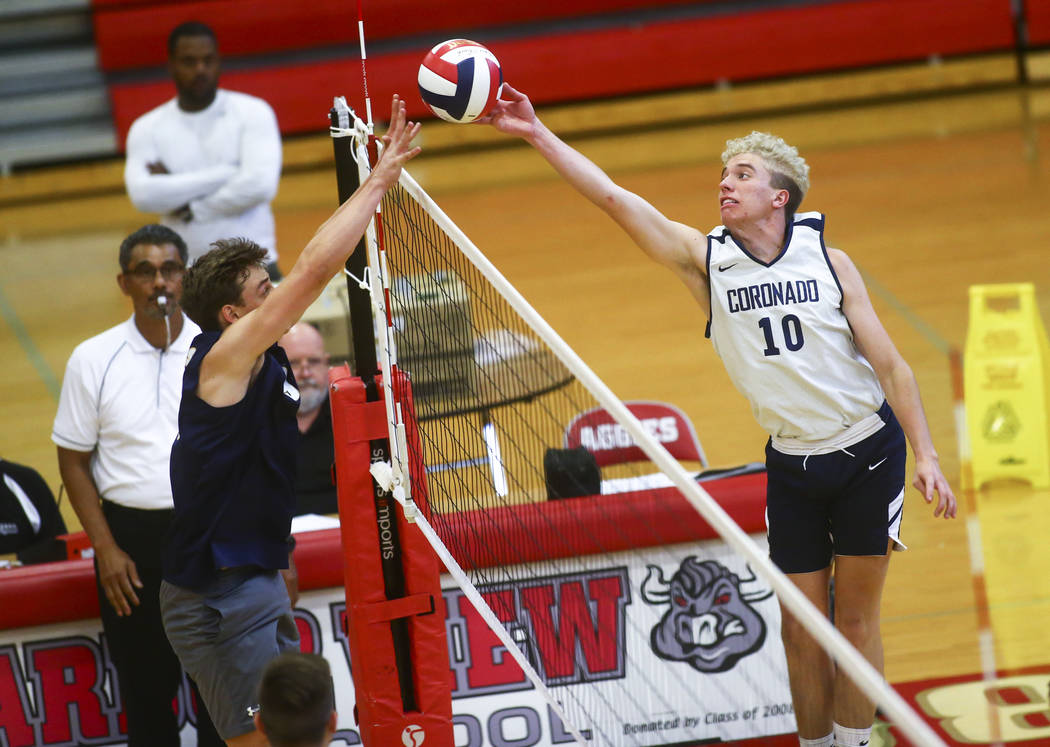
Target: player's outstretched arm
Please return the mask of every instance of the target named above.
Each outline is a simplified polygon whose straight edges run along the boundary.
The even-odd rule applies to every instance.
[[[829,248],[828,255],[843,289],[843,311],[853,331],[855,343],[860,351],[871,364],[880,381],[887,399],[902,427],[914,453],[916,474],[913,484],[922,494],[927,503],[932,503],[935,493],[938,498],[933,515],[954,518],[957,512],[957,501],[941,469],[938,456],[933,444],[916,379],[912,370],[899,353],[875,312],[859,272],[854,264],[844,252]]]
[[[653,259],[678,271],[695,272],[698,266],[695,257],[698,243],[704,243],[703,235],[697,230],[669,219],[641,197],[619,186],[592,161],[560,139],[540,121],[529,97],[505,83],[500,98],[489,115],[476,121],[490,124],[501,132],[521,137],[535,147],[565,180],[593,203],[611,216],[631,237],[640,248]],[[705,271],[701,262],[699,268]]]
[[[284,280],[268,294],[264,302],[228,328],[209,353],[209,358],[216,353],[225,360],[221,367],[235,376],[242,374],[246,377],[258,357],[287,331],[318,296],[331,278],[344,266],[346,259],[358,243],[384,194],[398,179],[403,165],[421,151],[410,144],[420,130],[419,124],[407,121],[404,103],[396,94],[393,98],[390,128],[382,138],[385,148],[373,171],[359,188],[319,227]]]

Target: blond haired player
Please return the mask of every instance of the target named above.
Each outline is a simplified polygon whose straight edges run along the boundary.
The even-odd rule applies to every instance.
[[[934,516],[955,517],[957,502],[941,470],[923,410],[915,377],[876,316],[858,270],[844,252],[824,247],[824,215],[796,212],[809,186],[808,167],[795,148],[764,132],[728,141],[718,191],[722,225],[707,234],[667,218],[645,200],[615,184],[601,169],[542,125],[526,95],[505,84],[501,100],[483,122],[528,141],[577,190],[616,221],[649,257],[673,270],[709,314],[709,334],[734,384],[750,401],[755,418],[771,434],[767,448],[767,520],[771,558],[820,610],[829,612],[829,579],[836,578],[835,625],[880,672],[883,660],[878,614],[891,548],[904,549],[899,537],[905,480],[906,436],[915,454],[915,485],[929,504],[937,494]],[[784,608],[782,633],[801,745],[865,746],[870,736],[875,707]]]

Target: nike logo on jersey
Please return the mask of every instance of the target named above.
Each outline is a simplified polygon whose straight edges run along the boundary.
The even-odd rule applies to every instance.
[[[738,264],[738,263],[735,262],[725,266],[719,265],[718,268],[719,272],[724,272],[730,269]]]
[[[876,469],[879,466],[889,458],[883,458],[883,459],[876,463],[868,466],[869,471]]]

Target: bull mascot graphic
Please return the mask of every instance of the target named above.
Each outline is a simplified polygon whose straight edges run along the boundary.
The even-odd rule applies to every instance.
[[[650,564],[641,589],[642,598],[650,605],[669,604],[669,608],[651,632],[651,648],[661,659],[687,662],[699,672],[716,673],[729,670],[742,658],[760,649],[766,637],[766,623],[750,604],[769,598],[774,592],[762,590],[744,593],[740,585],[757,581],[753,573],[747,578],[741,579],[720,563],[710,560],[701,561],[695,556],[687,557],[668,582],[659,567]]]

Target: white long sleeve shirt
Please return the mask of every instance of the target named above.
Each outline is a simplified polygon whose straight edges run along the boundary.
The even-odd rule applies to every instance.
[[[280,134],[273,109],[260,98],[219,88],[212,104],[200,112],[183,112],[174,98],[136,119],[129,131],[126,146],[125,184],[132,203],[141,211],[162,214],[162,222],[180,234],[187,244],[191,264],[219,238],[247,237],[268,250],[268,263],[277,261],[274,218],[269,204],[277,193],[282,157]],[[189,204],[193,218],[188,223],[171,214]],[[169,174],[150,174],[149,163],[162,162]]]

